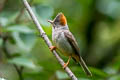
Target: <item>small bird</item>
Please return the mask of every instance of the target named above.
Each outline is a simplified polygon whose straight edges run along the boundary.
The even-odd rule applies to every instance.
[[[49,21],[52,25],[52,38],[53,42],[55,45],[56,46],[51,46],[50,49],[51,51],[56,49],[57,48],[64,56],[68,56],[69,58],[67,62],[67,63],[64,64],[63,68],[67,68],[66,67],[69,63],[69,62],[72,57],[74,61],[75,59],[75,62],[79,63],[82,67],[84,71],[88,76],[92,76],[91,72],[90,71],[84,61],[80,55],[79,47],[78,46],[77,42],[74,37],[70,31],[68,27],[66,18],[63,13],[58,13],[58,14],[52,22],[52,20],[48,20],[48,23]]]

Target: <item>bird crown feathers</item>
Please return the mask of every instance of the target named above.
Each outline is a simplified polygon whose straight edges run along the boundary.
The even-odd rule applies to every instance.
[[[67,22],[66,18],[63,13],[58,13],[58,14],[54,20],[54,22],[61,22],[59,23],[64,26],[68,23]]]

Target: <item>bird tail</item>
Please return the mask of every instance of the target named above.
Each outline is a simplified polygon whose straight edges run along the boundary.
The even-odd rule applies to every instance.
[[[79,64],[80,64],[84,71],[88,76],[92,76],[92,74],[90,70],[88,68],[81,56],[80,55],[80,59]]]

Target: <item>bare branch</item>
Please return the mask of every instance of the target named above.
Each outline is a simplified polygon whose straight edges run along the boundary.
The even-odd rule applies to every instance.
[[[5,55],[7,57],[5,58],[11,59],[12,57],[9,53],[6,48],[6,43],[9,37],[10,36],[3,34],[5,35],[1,34],[0,35],[0,39],[1,37],[3,39],[3,43],[2,47]],[[19,66],[16,64],[12,64],[15,68],[18,74],[20,80],[24,80],[24,79],[22,75],[23,69],[25,67],[21,66],[20,65],[20,69]]]
[[[5,3],[9,0],[1,0],[0,3],[0,13],[2,11],[5,5]]]
[[[20,66],[20,68],[15,64],[12,65],[15,67],[15,68],[19,76],[19,80],[24,80],[24,78],[23,78],[22,74],[24,67],[22,66]]]
[[[20,19],[24,13],[24,7],[22,7],[19,14],[18,15],[15,20],[17,24],[18,22],[19,24]],[[30,0],[29,4],[31,5],[33,1],[34,0]]]
[[[48,46],[48,47],[52,46],[52,43],[51,42],[48,38],[44,31],[39,23],[39,22],[33,12],[30,6],[26,0],[22,0],[26,8],[32,19],[40,33],[42,37]],[[77,78],[76,77],[68,67],[66,67],[65,70],[69,77],[73,80],[77,80]],[[53,55],[55,55],[56,58],[63,67],[64,63],[64,62],[60,57],[55,50],[52,51]]]

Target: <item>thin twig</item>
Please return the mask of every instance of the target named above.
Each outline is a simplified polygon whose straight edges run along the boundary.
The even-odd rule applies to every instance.
[[[5,3],[9,0],[2,0],[0,4],[0,13],[2,11],[5,5]]]
[[[21,65],[19,69],[18,66],[15,64],[12,65],[15,67],[15,68],[19,76],[19,78],[20,80],[24,80],[23,76],[22,75],[22,74],[24,67],[22,66]]]
[[[16,18],[15,20],[17,24],[18,22],[19,24],[19,20],[22,16],[24,12],[24,8],[22,7],[19,14]]]
[[[39,23],[39,22],[33,12],[30,6],[26,0],[22,0],[26,8],[32,19],[40,33],[40,34],[48,46],[48,47],[52,46],[52,44],[48,37],[47,36]],[[65,69],[65,70],[69,77],[73,80],[77,80],[77,78],[73,73],[67,66]],[[64,66],[64,62],[60,57],[55,50],[52,51],[53,55],[55,55],[56,58],[62,66]]]
[[[24,12],[24,7],[22,7],[19,14],[18,15],[15,20],[17,24],[18,22],[19,24],[19,21],[22,16]],[[30,2],[30,6],[32,4],[33,0],[31,0]]]
[[[3,40],[3,44],[2,48],[3,46],[3,50],[5,54],[5,56],[9,59],[13,57],[9,54],[9,53],[6,48],[6,43],[9,37],[10,36],[0,34],[0,36]],[[23,68],[25,67],[21,66],[20,65],[20,69],[16,64],[13,64],[13,65],[15,68],[18,74],[20,80],[24,80],[23,75],[22,77]]]

